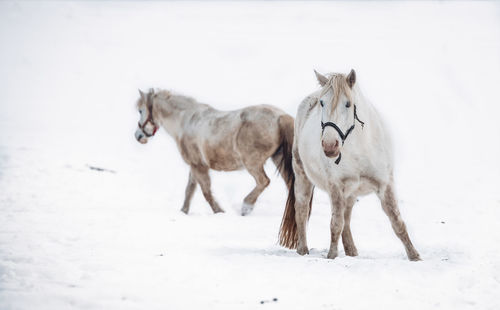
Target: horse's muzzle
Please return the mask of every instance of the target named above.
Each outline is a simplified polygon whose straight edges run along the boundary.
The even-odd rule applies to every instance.
[[[325,155],[330,158],[334,158],[339,156],[340,152],[339,150],[331,151],[332,152],[324,150]]]
[[[146,144],[148,140],[145,134],[138,130],[135,134],[135,137],[138,142],[142,144]]]
[[[322,141],[322,144],[323,150],[326,156],[331,158],[332,157],[336,157],[340,154],[340,150],[339,141],[335,139],[335,143],[325,143],[325,141]]]

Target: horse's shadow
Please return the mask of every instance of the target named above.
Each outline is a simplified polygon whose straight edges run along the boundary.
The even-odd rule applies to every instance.
[[[342,260],[371,261],[384,261],[388,260],[403,261],[407,261],[406,256],[403,251],[400,253],[396,252],[388,253],[382,252],[361,254],[355,257],[347,256],[345,254],[341,249],[339,252],[339,256],[334,260],[327,259],[328,252],[327,248],[320,249],[314,248],[309,249],[309,254],[304,256],[297,254],[295,250],[286,249],[276,246],[277,247],[265,248],[237,247],[223,247],[213,248],[208,251],[219,256],[228,256],[239,255],[243,256],[280,257],[305,260],[303,259],[318,261],[318,260],[330,262]],[[457,259],[463,255],[463,253],[439,249],[432,249],[423,256],[423,260],[429,262],[452,263]]]
[[[293,250],[275,247],[269,248],[260,248],[238,247],[222,247],[218,248],[214,248],[209,251],[214,254],[224,256],[238,255],[247,256],[276,257],[281,257],[301,259],[307,258],[312,259],[325,259],[328,253],[328,249],[319,249],[311,248],[308,255],[304,256],[297,254],[295,250]]]
[[[301,257],[294,251],[296,250],[292,250],[281,248],[276,247],[270,248],[262,248],[240,247],[220,247],[214,248],[208,250],[214,254],[223,255],[223,256],[228,255],[242,255],[246,256],[249,255],[268,256],[291,257]],[[318,257],[322,257],[316,250],[312,249]]]

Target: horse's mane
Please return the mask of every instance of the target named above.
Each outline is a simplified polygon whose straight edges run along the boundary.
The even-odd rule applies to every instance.
[[[331,105],[332,103],[332,109],[335,109],[339,102],[338,97],[343,93],[347,95],[352,93],[352,91],[348,84],[347,85],[346,75],[339,73],[328,73],[327,75],[328,79],[321,91],[319,98],[323,97],[331,88],[333,91],[333,95]]]
[[[167,105],[169,110],[182,110],[193,109],[201,105],[194,99],[194,98],[176,93],[169,90],[162,90],[160,89],[153,92],[153,98],[158,99],[154,101],[161,106],[166,107]]]

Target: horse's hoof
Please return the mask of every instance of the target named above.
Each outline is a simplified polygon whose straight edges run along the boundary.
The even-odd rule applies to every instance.
[[[297,248],[297,252],[300,256],[301,255],[309,254],[309,251],[307,247],[301,247]]]
[[[418,254],[414,255],[408,257],[410,261],[422,261],[422,260]]]
[[[347,248],[346,250],[345,248],[345,252],[346,256],[358,256],[358,254],[357,249]]]
[[[354,252],[347,251],[349,252],[345,252],[346,256],[350,256],[353,257],[358,256],[358,252],[356,251],[352,251]]]
[[[222,209],[217,209],[215,210],[212,211],[216,214],[219,213],[224,213],[226,212]]]
[[[189,209],[182,208],[181,211],[182,212],[186,214],[187,215],[189,211]]]
[[[338,255],[338,251],[336,250],[334,251],[330,250],[327,256],[328,259],[335,259]]]
[[[248,215],[249,214],[253,211],[254,205],[249,204],[245,203],[243,203],[241,210],[241,215],[244,216]]]

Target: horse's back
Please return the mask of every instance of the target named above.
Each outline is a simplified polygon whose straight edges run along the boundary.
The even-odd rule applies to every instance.
[[[220,111],[210,108],[201,111],[194,116],[199,126],[196,130],[192,126],[191,131],[197,136],[196,140],[206,165],[214,170],[227,171],[238,170],[253,163],[263,162],[275,153],[280,144],[279,117],[287,114],[276,107],[265,105],[257,105],[233,111]]]
[[[279,121],[280,117],[287,114],[281,110],[275,107],[267,105],[259,105],[245,108],[241,110],[240,115],[241,122],[239,130],[236,136],[236,146],[238,151],[244,160],[264,161],[273,154],[275,153],[280,144],[280,128]]]

